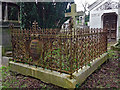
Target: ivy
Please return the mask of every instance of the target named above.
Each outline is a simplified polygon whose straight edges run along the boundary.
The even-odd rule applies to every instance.
[[[64,14],[66,10],[68,3],[69,2],[38,2],[37,4],[32,2],[22,2],[18,5],[20,5],[20,13],[21,27],[23,28],[27,28],[31,27],[33,22],[36,21],[38,22],[39,27],[44,28],[61,28],[62,24],[69,18],[65,18],[65,14]]]
[[[109,59],[110,58],[117,59],[119,57],[115,55],[117,54],[112,50],[108,50]]]

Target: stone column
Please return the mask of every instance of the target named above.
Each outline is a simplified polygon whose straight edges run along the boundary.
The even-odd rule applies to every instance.
[[[2,2],[0,0],[0,21],[2,21]]]
[[[6,2],[5,11],[5,15],[4,20],[7,21],[8,19],[8,4]]]

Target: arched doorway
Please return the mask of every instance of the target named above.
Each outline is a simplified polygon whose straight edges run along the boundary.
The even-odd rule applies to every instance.
[[[115,41],[116,40],[116,33],[117,33],[117,14],[116,13],[105,13],[105,14],[103,14],[103,28],[104,28],[104,30],[107,30],[108,33],[107,33],[108,34],[107,36],[109,41]],[[106,29],[105,28],[106,28]]]

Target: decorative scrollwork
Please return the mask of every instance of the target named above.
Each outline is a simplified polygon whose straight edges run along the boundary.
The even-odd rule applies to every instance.
[[[34,28],[32,29],[36,31],[38,28],[38,22],[34,21],[32,27]]]
[[[98,8],[97,7],[96,11],[103,10],[116,9],[118,9],[118,2],[110,1],[108,2],[107,2],[102,5]]]

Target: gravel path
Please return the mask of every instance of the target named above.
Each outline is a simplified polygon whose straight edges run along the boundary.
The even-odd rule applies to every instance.
[[[108,62],[103,64],[100,68],[101,69],[96,70],[93,74],[90,75],[86,81],[82,84],[81,88],[120,88],[120,69],[119,65],[118,65],[120,61],[120,56],[119,58],[117,53],[115,56],[112,56],[117,58],[113,58],[108,61]]]

